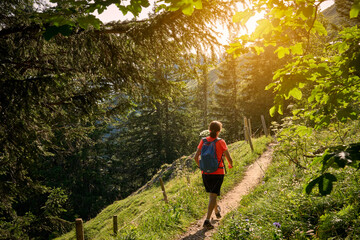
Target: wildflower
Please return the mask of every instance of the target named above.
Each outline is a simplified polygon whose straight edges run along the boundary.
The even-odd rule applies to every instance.
[[[281,224],[278,222],[274,222],[273,225],[278,228],[281,228]]]
[[[264,191],[264,194],[267,194],[267,191]]]
[[[245,219],[246,222],[250,221],[248,220],[250,219]]]

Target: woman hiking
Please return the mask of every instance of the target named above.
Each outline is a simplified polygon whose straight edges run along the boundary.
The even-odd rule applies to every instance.
[[[224,170],[225,166],[222,158],[224,154],[228,162],[229,169],[233,167],[233,162],[228,150],[226,143],[223,139],[218,138],[220,132],[222,128],[221,122],[217,121],[212,121],[209,126],[210,136],[202,139],[199,144],[194,158],[198,166],[200,167],[200,163],[199,158],[201,154],[204,143],[204,141],[207,145],[215,140],[215,147],[216,157],[218,161],[219,165],[217,169],[212,172],[208,172],[202,171],[202,177],[206,192],[209,192],[209,198],[208,209],[206,219],[204,222],[203,227],[208,229],[212,229],[215,227],[211,224],[210,220],[213,210],[215,210],[215,214],[217,218],[221,218],[221,210],[217,203],[217,196],[220,196],[220,192],[221,186],[223,182],[225,172]]]

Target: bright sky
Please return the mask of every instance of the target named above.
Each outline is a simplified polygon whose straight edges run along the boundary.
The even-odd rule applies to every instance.
[[[124,16],[120,10],[113,4],[108,7],[102,14],[94,14],[104,23],[106,23],[111,21],[120,20],[133,19],[133,14],[129,13]],[[257,14],[257,15],[251,18],[250,19],[247,24],[247,28],[249,33],[253,32],[255,29],[257,25],[256,21],[258,21],[262,16],[261,14]],[[144,8],[140,14],[141,15],[137,18],[139,19],[143,19],[148,17],[148,13],[152,11],[152,7],[154,3],[154,0],[150,0],[150,5],[148,8]],[[221,26],[219,26],[217,30],[223,33],[223,35],[220,39],[221,44],[227,44],[228,42],[228,35],[227,30],[223,29],[225,28]],[[325,0],[320,6],[322,11],[329,7],[330,6],[334,3],[334,0]],[[245,29],[244,32],[245,34]]]
[[[117,8],[115,4],[111,4],[102,14],[98,15],[96,11],[95,14],[103,23],[106,23],[112,21],[131,19],[133,18],[133,14],[129,13],[124,16],[121,11]],[[254,31],[257,25],[256,21],[258,21],[262,16],[261,14],[257,14],[257,15],[251,18],[250,19],[247,24],[248,33],[250,33]],[[139,19],[143,19],[148,17],[149,12],[151,12],[153,7],[154,3],[155,0],[149,0],[150,4],[151,5],[147,8],[143,8],[143,9],[138,18]],[[226,28],[223,26],[218,26],[217,32],[223,32],[223,36],[218,40],[223,44],[228,44],[228,35]],[[334,3],[334,0],[325,0],[320,6],[322,11],[324,10],[330,6]],[[244,29],[244,33],[239,33],[242,34],[246,34],[245,30]],[[49,0],[45,1],[49,3]]]
[[[133,15],[130,13],[128,13],[124,16],[122,12],[119,10],[115,4],[112,4],[101,14],[100,15],[96,13],[95,15],[104,23],[117,20],[129,20],[133,18]],[[147,18],[150,11],[151,12],[152,11],[152,7],[154,2],[154,0],[150,0],[150,6],[147,8],[143,8],[138,18],[141,19]]]
[[[96,15],[101,21],[105,23],[116,20],[125,19],[129,19],[133,18],[133,14],[129,13],[124,16],[123,15],[121,11],[113,4],[112,4],[101,14],[96,14]],[[151,13],[154,0],[150,0],[150,4],[151,4],[148,8],[144,8],[140,14],[139,19],[143,19],[147,17],[150,11]],[[325,0],[321,5],[321,10],[325,10],[327,7],[331,6],[334,2],[334,0]]]

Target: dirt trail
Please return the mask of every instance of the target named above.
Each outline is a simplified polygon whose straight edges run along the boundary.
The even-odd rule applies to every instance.
[[[221,198],[221,200],[217,202],[221,208],[221,213],[223,217],[228,213],[237,208],[242,197],[247,194],[260,182],[264,175],[266,170],[270,163],[272,159],[272,155],[273,151],[272,145],[270,145],[266,151],[251,165],[248,168],[242,181],[237,185],[229,192]],[[206,215],[191,226],[189,228],[187,232],[177,238],[177,239],[192,240],[196,240],[211,239],[211,236],[216,232],[219,225],[219,220],[217,220],[213,212],[211,223],[216,227],[212,230],[206,231],[202,226],[203,223],[206,217]]]

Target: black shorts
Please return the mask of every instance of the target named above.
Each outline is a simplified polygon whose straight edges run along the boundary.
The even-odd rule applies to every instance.
[[[220,190],[223,182],[224,176],[225,175],[211,174],[202,174],[203,181],[206,191],[207,192],[212,193],[216,193],[219,197],[220,195]]]

